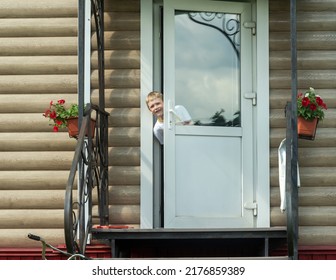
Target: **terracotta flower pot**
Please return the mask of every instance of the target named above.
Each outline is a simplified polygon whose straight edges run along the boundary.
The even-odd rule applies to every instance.
[[[316,118],[312,120],[307,120],[300,116],[298,118],[298,137],[304,139],[310,140],[314,140],[316,132],[317,125],[318,123],[318,119]]]
[[[76,117],[74,118],[69,118],[67,121],[67,125],[69,136],[70,137],[74,138],[78,138],[79,131],[78,126],[78,118]],[[91,134],[92,138],[94,138],[95,128],[95,120],[91,120]],[[86,131],[86,136],[88,136],[88,131]]]

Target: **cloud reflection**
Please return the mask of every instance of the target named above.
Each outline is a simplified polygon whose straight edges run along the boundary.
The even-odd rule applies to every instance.
[[[234,113],[240,110],[240,62],[230,41],[221,32],[214,28],[196,23],[189,19],[187,13],[180,13],[175,16],[175,41],[176,55],[175,60],[176,70],[175,74],[176,88],[176,104],[180,104],[186,107],[194,120],[205,120],[210,118],[214,113],[222,108],[225,110],[224,116],[228,119],[234,118]],[[217,19],[210,24],[220,25],[224,20]]]

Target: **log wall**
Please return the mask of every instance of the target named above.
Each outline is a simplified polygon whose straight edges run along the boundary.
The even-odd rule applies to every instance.
[[[63,230],[63,209],[65,188],[76,142],[69,138],[65,130],[58,133],[52,132],[52,127],[42,115],[51,100],[65,99],[68,103],[77,102],[77,0],[45,0],[41,1],[31,0],[22,1],[18,0],[1,0],[0,5],[0,247],[31,247],[41,245],[27,238],[29,232],[40,235],[53,244],[59,244],[64,243]]]
[[[42,113],[51,100],[63,98],[69,103],[77,101],[77,0],[25,0],[1,0],[0,5],[0,247],[28,247],[40,246],[26,237],[29,232],[40,234],[53,244],[64,244],[63,229],[63,203],[64,191],[76,142],[68,137],[67,132],[53,133]],[[336,20],[334,15],[336,11],[336,0],[298,0],[298,80],[301,91],[312,85],[324,99],[329,108],[324,121],[319,124],[315,141],[299,140],[300,173],[302,186],[299,191],[300,215],[300,245],[330,245],[336,242],[336,175],[336,97]],[[105,41],[106,107],[110,114],[109,127],[110,223],[139,226],[140,163],[140,0],[105,0]],[[285,216],[279,210],[280,204],[277,159],[277,149],[285,134],[284,106],[290,98],[290,56],[289,1],[270,0],[270,62],[271,208],[271,226],[286,225]],[[92,33],[92,102],[97,103],[98,86],[96,40]],[[95,205],[93,212],[98,212]]]
[[[63,222],[64,195],[76,141],[69,138],[66,129],[54,134],[47,120],[42,115],[51,100],[65,99],[67,103],[77,103],[77,0],[9,1],[1,0],[0,5],[0,247],[24,247],[41,246],[38,242],[30,241],[26,235],[31,232],[42,236],[55,245],[64,243]],[[126,224],[138,227],[139,223],[140,171],[140,12],[140,0],[106,0],[105,5],[105,48],[106,110],[110,113],[109,126],[110,224]],[[91,65],[92,101],[96,104],[98,91],[97,49],[94,24],[92,24],[92,61]],[[98,213],[95,205],[93,212]],[[96,194],[93,201],[97,201]]]
[[[139,227],[140,221],[140,0],[105,0],[104,28],[105,44],[105,95],[106,111],[110,114],[109,121],[109,201],[110,224],[125,225],[130,225],[134,227]],[[91,79],[92,89],[92,103],[98,103],[98,77],[97,44],[94,32],[92,38],[92,59],[91,63],[92,71]],[[96,205],[93,209],[93,213],[97,215],[98,211]]]
[[[336,0],[323,1],[309,0],[297,0],[298,87],[300,91],[304,91],[310,87],[314,87],[317,92],[324,100],[328,107],[324,121],[319,123],[315,141],[299,140],[299,169],[301,177],[301,186],[299,190],[299,245],[333,245],[336,241],[336,126],[336,21],[335,13],[336,9]],[[278,175],[278,162],[277,149],[281,141],[285,136],[285,122],[284,109],[287,101],[291,101],[291,69],[289,7],[289,1],[282,1],[270,0],[270,98],[271,172],[271,226],[286,225],[286,215],[280,212],[280,201]]]

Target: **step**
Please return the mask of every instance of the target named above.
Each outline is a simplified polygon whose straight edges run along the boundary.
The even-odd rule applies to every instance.
[[[180,257],[213,257],[217,258],[246,257],[268,257],[271,250],[281,247],[285,247],[287,243],[287,233],[285,227],[260,228],[216,229],[166,229],[162,228],[156,229],[141,229],[111,227],[105,227],[97,226],[92,229],[92,239],[103,240],[107,241],[111,244],[112,256],[116,258],[126,258],[130,257],[137,258],[158,257],[162,258],[169,257],[179,258]]]

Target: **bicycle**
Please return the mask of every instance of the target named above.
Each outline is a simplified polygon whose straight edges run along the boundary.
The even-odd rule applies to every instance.
[[[42,244],[42,258],[43,260],[47,260],[46,255],[46,248],[49,248],[58,252],[68,257],[67,260],[72,260],[76,259],[85,260],[91,260],[91,258],[85,256],[85,255],[77,253],[73,254],[67,252],[57,248],[50,244],[45,241],[42,237],[29,233],[28,235],[28,239],[29,238],[36,241],[40,241]]]

